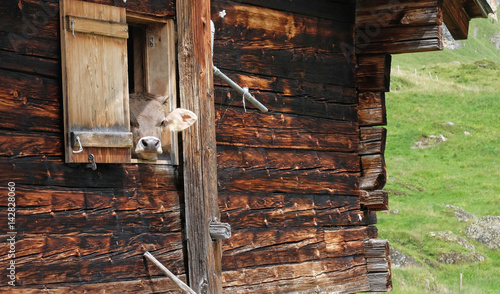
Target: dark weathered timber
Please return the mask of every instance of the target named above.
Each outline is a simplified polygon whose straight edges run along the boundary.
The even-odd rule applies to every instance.
[[[359,47],[359,51],[365,54],[372,54],[389,53],[393,54],[410,53],[419,52],[434,51],[438,51],[443,49],[443,45],[441,28],[439,26],[437,36],[428,39],[414,40],[405,41],[397,42],[393,42],[375,43],[365,44]]]
[[[336,22],[330,19],[318,18],[289,12],[270,9],[259,6],[235,4],[229,1],[218,1],[215,8],[212,12],[216,28],[215,38],[220,42],[232,42],[243,49],[255,49],[268,50],[302,48],[314,44],[316,49],[327,50],[331,52],[342,52],[340,44],[344,43],[353,44],[353,37],[351,33],[353,28],[353,23]],[[223,10],[227,11],[224,18],[219,17],[218,13]],[[233,36],[238,36],[237,40]]]
[[[452,35],[454,39],[459,40],[467,39],[468,35],[469,23],[470,18],[465,11],[463,6],[465,1],[453,0],[444,0],[443,5],[444,23],[445,21],[446,26]]]
[[[350,195],[355,195],[359,194],[358,188],[358,181],[359,173],[344,173],[316,170],[267,170],[263,169],[259,170],[248,170],[241,168],[220,169],[219,182],[219,190],[237,191],[268,192],[308,193]]]
[[[251,210],[255,211],[272,209],[277,210],[283,210],[292,209],[296,210],[302,208],[306,210],[316,209],[320,210],[329,209],[359,209],[359,198],[356,196],[330,195],[321,195],[311,194],[307,195],[286,193],[259,193],[237,192],[226,192],[222,191],[220,194],[221,211],[224,212]]]
[[[116,231],[141,233],[152,232],[160,232],[181,231],[181,226],[180,211],[156,212],[152,210],[120,211],[116,211],[112,209],[94,211],[74,210],[70,212],[32,213],[28,210],[19,210],[15,212],[20,219],[16,221],[17,229],[29,232],[40,233],[50,233],[54,231],[63,234],[68,234],[77,231],[89,233],[108,233]]]
[[[383,153],[377,155],[366,155],[361,157],[362,176],[359,183],[360,189],[365,190],[377,190],[381,189],[385,186],[387,179],[387,175],[384,157]]]
[[[298,79],[311,82],[323,83],[348,87],[355,87],[353,56],[347,56],[343,53],[331,53],[327,51],[313,48],[304,48],[268,50],[256,49],[248,49],[242,48],[232,42],[218,45],[214,51],[214,58],[218,66],[221,70],[238,68],[242,71],[254,74],[285,78]]]
[[[179,78],[179,94],[182,98],[181,106],[195,112],[198,116],[198,121],[188,130],[184,132],[183,141],[185,213],[185,227],[189,286],[197,293],[222,293],[220,260],[222,253],[220,241],[212,242],[209,231],[209,222],[219,220],[219,214],[217,194],[217,176],[214,101],[213,94],[213,70],[211,46],[210,5],[210,0],[182,0],[176,2],[177,15]]]
[[[386,125],[387,123],[386,115],[385,98],[385,92],[360,92],[359,95],[358,118],[358,122],[360,126],[367,126]]]
[[[375,55],[358,55],[358,66],[356,74],[357,86],[360,91],[388,92],[390,87],[391,56],[390,54],[379,54]],[[361,104],[364,101],[360,101]]]
[[[218,221],[211,221],[209,225],[210,237],[211,235],[212,240],[226,240],[230,238],[231,236],[231,228],[230,224],[226,223],[216,222]]]
[[[19,71],[25,73],[42,76],[46,76],[52,78],[59,78],[60,74],[60,63],[56,60],[38,57],[21,55],[17,53],[6,51],[0,50],[0,68],[6,70]]]
[[[58,103],[61,95],[59,81],[53,78],[47,78],[34,75],[30,73],[28,68],[21,64],[18,69],[16,69],[16,64],[10,64],[8,67],[14,71],[0,69],[0,74],[5,82],[4,87],[0,88],[0,98],[15,101],[20,101],[24,104],[31,102],[36,103],[46,103],[50,102],[54,103]],[[43,69],[44,73],[47,75],[52,74],[56,75],[59,74]],[[23,56],[21,59],[39,59],[35,57]],[[19,70],[26,71],[26,73],[16,72]],[[36,101],[41,100],[40,102]]]
[[[272,92],[253,91],[251,88],[250,93],[254,94],[257,100],[267,107],[271,111],[276,111],[282,113],[311,116],[336,120],[351,121],[356,121],[357,111],[354,102],[350,102],[353,104],[344,104],[336,103],[337,97],[341,96],[344,98],[338,100],[348,101],[350,99],[355,100],[357,99],[350,97],[350,93],[343,93],[343,91],[338,91],[341,93],[324,93],[321,98],[317,98],[310,96],[296,97],[292,97],[288,95]],[[235,91],[226,87],[216,87],[215,92],[217,104],[222,104],[216,106],[223,114],[230,106],[243,107],[242,96]],[[245,103],[246,109],[256,109],[256,107],[249,103]],[[248,83],[242,82],[240,85],[250,86]],[[260,88],[260,86],[254,85],[255,88]]]
[[[246,86],[252,91],[254,89],[259,91],[259,95],[264,95],[281,94],[277,97],[271,96],[264,104],[268,104],[279,103],[274,107],[279,107],[278,111],[287,112],[282,108],[286,109],[291,106],[282,105],[283,102],[273,101],[281,96],[285,98],[291,98],[295,100],[299,98],[304,98],[307,102],[300,103],[309,103],[315,101],[319,101],[331,103],[346,104],[357,104],[357,99],[356,92],[354,87],[346,87],[323,83],[317,83],[313,81],[307,81],[300,79],[295,79],[243,73],[237,69],[235,70],[225,70],[224,73],[238,84]],[[216,78],[214,82],[216,86],[222,87],[221,90],[230,90],[220,79]],[[216,102],[222,104],[230,104],[224,102],[228,97],[225,93],[222,97],[216,97]],[[294,105],[299,105],[291,100],[286,102]],[[315,110],[318,114],[322,112]],[[266,99],[265,95],[262,99]],[[231,91],[230,93],[237,93]]]
[[[369,191],[364,191],[364,189],[361,193],[360,200],[360,204],[364,207],[373,211],[387,210],[389,208],[388,203],[388,193],[385,191],[381,190]]]
[[[379,154],[383,154],[385,150],[387,131],[385,128],[379,127],[361,127],[360,130],[360,137],[359,154],[362,155]]]
[[[38,133],[24,133],[4,131],[0,131],[0,156],[16,157],[35,156],[42,154],[46,156],[62,156],[62,140],[61,136],[48,134],[42,136]]]
[[[365,242],[365,251],[364,255],[367,262],[368,278],[370,285],[370,291],[385,292],[390,291],[392,287],[389,252],[389,244],[387,240],[379,239],[370,239]]]
[[[96,293],[100,291],[103,292],[112,293],[119,289],[119,292],[125,294],[149,294],[161,289],[163,293],[171,294],[178,293],[179,289],[178,286],[167,277],[155,276],[157,277],[145,277],[132,280],[117,281],[105,283],[63,283],[39,285],[24,285],[15,289],[11,286],[0,287],[0,292],[10,294],[34,294],[48,291],[55,294],[82,293]],[[185,275],[183,274],[178,276],[181,280],[185,281]]]
[[[180,192],[155,189],[119,189],[115,188],[101,189],[82,189],[51,187],[39,187],[16,185],[16,207],[20,209],[25,209],[24,214],[37,214],[62,212],[72,210],[94,211],[106,209],[111,212],[126,211],[135,211],[141,209],[145,209],[150,210],[154,213],[170,212],[179,210],[179,204]]]
[[[234,167],[248,168],[251,169],[259,168],[288,170],[313,169],[334,171],[347,171],[356,172],[360,171],[359,155],[352,153],[344,153],[298,150],[282,150],[259,148],[247,148],[231,146],[218,146],[217,150],[218,164],[219,169]]]
[[[355,0],[339,1],[323,1],[316,4],[318,5],[312,5],[308,0],[298,0],[291,2],[283,2],[279,0],[237,0],[231,2],[236,3],[241,3],[254,5],[260,7],[264,7],[278,11],[285,11],[308,16],[330,19],[341,22],[354,23]],[[218,12],[226,8],[230,1],[224,1],[223,4],[218,4],[223,1],[216,1],[212,6],[212,12]]]
[[[301,263],[283,264],[264,267],[247,268],[230,271],[224,271],[223,276],[224,284],[226,285],[225,290],[231,293],[283,293],[301,291],[306,291],[309,289],[321,289],[322,292],[328,293],[333,292],[352,293],[358,291],[369,291],[369,284],[366,275],[365,258],[353,257],[344,257],[342,258],[332,258],[319,261],[313,261]]]
[[[430,6],[432,7],[412,8],[395,8],[378,10],[374,10],[366,11],[368,10],[358,11],[356,18],[356,27],[359,29],[368,29],[370,28],[375,29],[376,26],[385,27],[397,27],[402,25],[409,26],[417,26],[437,24],[442,24],[442,10],[437,6]],[[414,2],[415,3],[421,3],[422,1]],[[435,3],[427,3],[435,5]]]
[[[14,182],[18,185],[55,186],[80,188],[84,187],[101,188],[126,188],[149,189],[162,189],[171,191],[178,190],[178,183],[179,179],[176,174],[176,168],[172,166],[160,165],[154,165],[154,166],[141,164],[133,165],[116,165],[104,164],[98,165],[98,169],[95,172],[84,164],[73,165],[71,166],[63,164],[61,160],[45,157],[27,157],[12,159],[0,158],[0,176]]]

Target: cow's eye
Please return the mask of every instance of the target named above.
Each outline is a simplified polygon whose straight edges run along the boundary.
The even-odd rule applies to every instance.
[[[164,127],[166,125],[166,121],[164,119],[160,124],[161,127]]]

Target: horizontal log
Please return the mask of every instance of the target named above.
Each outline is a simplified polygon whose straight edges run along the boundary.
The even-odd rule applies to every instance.
[[[43,251],[20,257],[16,249],[16,279],[19,286],[36,284],[110,282],[120,279],[134,279],[140,277],[146,277],[150,275],[160,275],[161,271],[155,267],[146,267],[143,257],[144,250],[155,250],[155,256],[176,274],[184,273],[182,242],[181,233],[167,234],[139,234],[135,233],[129,234],[119,233],[102,237],[89,235],[77,236],[45,236]],[[21,238],[15,247],[21,249],[30,246]]]
[[[392,280],[391,273],[389,272],[378,272],[374,273],[368,273],[367,276],[369,283],[370,287],[370,291],[377,292],[388,292],[392,290]]]
[[[262,267],[238,269],[231,271],[223,271],[223,280],[224,290],[229,293],[281,293],[318,291],[326,293],[338,292],[349,293],[368,291],[369,285],[366,275],[365,263],[363,258],[353,257],[346,257],[342,258],[334,258],[295,264],[285,264]]]
[[[297,0],[290,3],[285,3],[279,0],[238,0],[233,2],[242,3],[278,10],[290,12],[298,14],[321,18],[330,19],[341,22],[354,23],[355,0],[339,1],[330,1],[320,2],[312,6],[307,0]],[[227,7],[231,2],[227,1],[218,1],[212,4],[212,12],[218,13]],[[215,17],[221,17],[217,14],[216,14]]]
[[[388,202],[388,194],[387,192],[382,190],[368,191],[362,190],[361,193],[360,200],[360,204],[370,210],[375,211],[388,210],[389,207]]]
[[[248,228],[270,228],[275,227],[279,228],[290,227],[321,227],[344,226],[364,226],[377,223],[375,212],[362,211],[351,206],[348,207],[319,209],[315,208],[309,209],[297,207],[286,207],[282,209],[254,210],[231,211],[222,213],[222,220],[231,224],[233,230]]]
[[[360,130],[360,135],[359,154],[361,155],[380,154],[384,154],[385,150],[387,131],[385,128],[377,127],[361,127]]]
[[[217,42],[230,42],[241,48],[266,50],[287,49],[309,47],[336,52],[341,52],[340,44],[344,43],[353,44],[353,37],[352,32],[354,23],[337,22],[329,19],[307,16],[300,13],[289,13],[289,5],[280,10],[267,8],[267,3],[262,6],[247,5],[228,1],[218,1],[213,12],[216,31],[215,36]],[[223,18],[216,14],[223,10],[227,13]],[[215,51],[220,50],[216,47]]]
[[[363,254],[364,250],[364,240],[368,239],[370,235],[368,227],[364,226],[365,227],[346,227],[326,229],[325,228],[324,237],[326,244],[326,251],[329,257],[334,256],[346,256]]]
[[[59,105],[61,95],[59,82],[57,78],[47,77],[41,77],[27,71],[28,72],[19,72],[8,70],[0,69],[0,74],[5,82],[0,89],[0,98],[14,102],[22,102],[23,105],[27,104],[31,102],[41,104],[50,102],[55,104],[53,105]],[[33,57],[27,57],[23,56],[22,58],[37,58]],[[47,71],[46,74],[48,75],[51,73]]]
[[[385,92],[362,92],[359,94],[358,121],[360,126],[365,126],[386,125],[387,123],[386,115],[385,98]]]
[[[43,58],[32,56],[21,55],[17,53],[6,51],[0,50],[0,68],[5,70],[16,71],[35,75],[44,76],[57,79],[60,76],[61,66],[58,60]],[[9,84],[3,84],[11,86],[13,86]]]
[[[210,222],[209,226],[210,236],[213,240],[225,240],[230,238],[231,236],[231,228],[230,224],[226,223],[214,222]]]
[[[18,54],[34,56],[46,58],[57,59],[60,55],[60,41],[56,39],[48,39],[32,36],[27,36],[23,34],[17,34],[12,32],[4,31],[0,31],[0,49],[10,51],[17,52]]]
[[[328,171],[314,170],[292,170],[288,171],[276,170],[247,170],[243,168],[229,168],[227,169],[219,170],[218,180],[219,184],[219,191],[238,191],[261,192],[275,192],[298,193],[309,194],[307,193],[340,195],[358,195],[358,181],[359,173],[341,173]]]
[[[373,43],[367,44],[357,47],[358,52],[362,54],[373,54],[388,53],[392,54],[413,53],[417,52],[438,51],[443,49],[443,43],[441,29],[440,29],[437,37],[427,39],[413,40],[397,42]]]
[[[0,156],[16,157],[39,156],[41,155],[46,156],[62,156],[62,135],[53,135],[49,133],[24,133],[4,131],[0,131]]]
[[[216,109],[216,122],[217,140],[219,145],[228,145],[252,147],[282,148],[291,149],[305,149],[323,151],[329,151],[352,152],[358,148],[359,140],[359,132],[356,124],[349,122],[342,122],[330,120],[281,114],[263,114],[252,110],[245,113],[241,110],[233,108],[227,108],[226,110]]]
[[[470,17],[467,14],[464,9],[464,1],[454,0],[443,0],[443,15],[445,24],[455,40],[460,40],[467,39],[468,35]]]
[[[20,209],[16,211],[16,230],[34,233],[51,233],[55,232],[62,233],[80,232],[91,233],[97,232],[106,233],[113,232],[117,230],[124,232],[160,232],[181,231],[181,216],[180,211],[163,211],[140,209],[133,211],[117,211],[113,209],[98,210],[96,211],[79,209],[77,210],[33,214],[29,209]]]
[[[0,177],[16,183],[16,185],[50,186],[71,187],[78,188],[82,187],[105,188],[161,189],[169,191],[174,191],[178,190],[178,184],[182,179],[179,178],[174,167],[166,165],[152,165],[140,164],[120,165],[102,164],[98,165],[98,169],[95,172],[84,164],[74,165],[67,165],[63,163],[62,159],[57,159],[45,157],[13,158],[0,158]]]
[[[225,70],[224,73],[234,81],[240,85],[249,87],[250,91],[254,89],[259,91],[260,99],[271,107],[275,107],[281,112],[287,112],[286,109],[292,107],[303,107],[315,102],[327,103],[350,104],[357,104],[357,96],[356,89],[352,87],[345,87],[311,81],[306,81],[299,79],[294,79],[270,76],[249,74],[234,70]],[[230,89],[219,79],[215,77],[214,83],[220,91],[224,91],[223,97],[218,98],[217,103],[222,104],[229,104],[225,100],[230,98],[227,93]],[[230,92],[233,96],[237,92],[232,91]],[[285,102],[279,100],[285,98]],[[239,101],[231,101],[236,103]]]
[[[364,256],[367,258],[388,258],[388,257],[390,253],[389,248],[389,244],[388,240],[382,239],[369,239],[364,242],[365,250]]]
[[[241,48],[237,44],[229,43],[217,44],[214,50],[214,59],[216,64],[221,70],[237,68],[243,72],[247,73],[281,78],[296,79],[310,82],[323,83],[340,86],[351,87],[355,86],[354,72],[355,68],[352,54],[348,56],[343,53],[332,53],[328,51],[311,48],[280,49],[274,50],[250,49]]]
[[[180,192],[155,189],[122,189],[116,188],[100,189],[78,188],[74,189],[68,188],[23,186],[16,183],[16,207],[19,209],[27,209],[24,213],[37,214],[57,212],[62,212],[70,210],[99,210],[110,209],[118,211],[145,209],[153,210],[154,213],[169,211],[179,211],[179,206]]]
[[[170,294],[178,293],[179,289],[178,286],[167,277],[161,277],[155,276],[151,277],[135,278],[132,280],[117,281],[105,283],[62,283],[38,285],[27,285],[25,284],[20,287],[4,286],[0,288],[0,293],[13,294],[35,294],[43,292],[43,291],[55,294],[63,294],[94,293],[103,292],[108,293],[112,293],[119,289],[119,292],[123,294],[148,294],[157,291],[164,293]],[[178,277],[185,282],[186,279],[184,273]]]
[[[383,154],[376,155],[366,155],[361,157],[362,175],[360,181],[360,189],[365,190],[379,190],[383,188],[387,180],[387,173],[385,164],[385,160]]]
[[[126,10],[131,12],[160,17],[170,18],[174,17],[176,13],[174,0],[166,0],[168,1],[160,0],[138,1],[134,1],[129,3],[121,1],[107,0],[91,0],[88,2],[92,2],[106,5],[122,7],[128,9]]]
[[[314,93],[306,94],[295,94],[300,96],[293,96],[271,92],[264,92],[260,86],[254,84],[250,85],[247,83],[243,82],[239,85],[251,87],[250,93],[255,95],[256,99],[266,106],[269,110],[284,113],[309,116],[329,119],[355,122],[357,119],[357,111],[356,107],[357,99],[355,93],[350,89],[332,89],[336,92],[325,90],[322,97],[318,98],[313,97]],[[215,102],[221,105],[215,106],[224,113],[229,106],[244,107],[242,101],[242,96],[235,91],[227,87],[215,87]],[[249,103],[245,103],[246,109],[256,109],[256,107]],[[351,104],[340,104],[335,101],[339,101],[342,103],[346,102]],[[305,92],[302,88],[296,92]],[[322,95],[319,89],[317,95]],[[286,89],[288,93],[292,89]]]
[[[360,91],[373,91],[388,92],[390,87],[391,56],[388,54],[378,54],[376,55],[358,55],[358,69],[356,74],[357,86]]]
[[[353,172],[360,172],[360,167],[359,156],[354,153],[342,153],[284,149],[286,150],[258,148],[249,148],[230,146],[217,146],[217,160],[219,169],[236,167],[252,169],[269,169],[292,170],[314,169],[344,172],[348,171]]]
[[[365,7],[361,10],[357,10],[356,21],[356,28],[362,29],[375,28],[376,26],[385,27],[421,26],[426,25],[441,24],[443,16],[442,14],[442,10],[436,5],[437,1],[427,1],[427,5],[435,5],[430,7],[426,7],[422,6],[421,8],[413,7],[395,7],[369,10]],[[422,1],[414,2],[418,5],[422,5]]]
[[[389,269],[390,265],[389,261],[385,258],[366,258],[367,262],[367,269],[368,273],[381,272],[387,272],[391,269]]]

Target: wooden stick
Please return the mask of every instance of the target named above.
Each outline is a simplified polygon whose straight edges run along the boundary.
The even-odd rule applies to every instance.
[[[175,283],[183,290],[187,293],[192,294],[196,294],[196,292],[194,291],[187,285],[181,280],[178,278],[164,266],[153,256],[147,250],[144,254],[144,256],[154,263],[157,266]]]

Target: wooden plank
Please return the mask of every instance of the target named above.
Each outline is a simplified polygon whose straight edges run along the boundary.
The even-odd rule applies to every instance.
[[[356,123],[338,121],[281,114],[265,114],[255,111],[247,111],[246,113],[239,109],[233,108],[228,108],[222,112],[217,108],[217,140],[220,145],[228,145],[254,147],[281,148],[306,149],[347,152],[354,151],[357,147],[359,139],[359,132]]]
[[[309,47],[304,48],[284,49],[269,50],[241,48],[238,44],[228,43],[224,43],[224,46],[218,46],[214,52],[214,59],[220,70],[239,68],[243,72],[254,74],[263,75],[281,78],[296,79],[310,82],[323,83],[340,86],[351,87],[355,86],[354,72],[355,68],[353,56],[347,56],[343,53],[334,53],[324,50],[317,49]]]
[[[327,171],[313,170],[247,170],[243,168],[233,168],[229,169],[220,170],[219,181],[219,191],[239,191],[268,192],[308,193],[327,194],[350,195],[355,195],[359,194],[358,188],[358,179],[359,173],[343,173]],[[370,180],[369,175],[366,180]]]
[[[385,128],[377,127],[361,127],[360,130],[360,135],[359,154],[362,155],[380,154],[384,154],[386,141],[387,131]]]
[[[248,5],[226,1],[218,1],[215,5],[212,18],[215,22],[216,32],[215,37],[218,43],[232,42],[239,47],[247,49],[273,50],[280,49],[290,49],[304,47],[312,47],[333,52],[341,52],[340,44],[345,43],[353,44],[353,23],[337,22],[329,19],[307,16],[302,13],[290,13],[290,7],[295,3],[287,3],[283,10],[269,9],[269,2],[259,6]],[[224,19],[216,14],[222,10],[226,12]],[[349,9],[352,13],[355,8],[351,5]]]
[[[0,69],[2,69],[32,74],[56,79],[59,78],[60,72],[60,63],[56,60],[31,56],[27,56],[18,54],[18,53],[0,50]],[[12,76],[12,73],[8,74]],[[5,85],[9,85],[7,82]]]
[[[435,5],[428,7],[419,7],[384,8],[368,11],[366,8],[362,10],[357,10],[356,23],[356,27],[360,29],[370,27],[376,24],[385,27],[412,26],[417,26],[437,24],[442,24],[442,11],[439,6],[436,5],[437,1],[428,1],[426,5]],[[421,5],[422,1],[414,2],[415,3]]]
[[[255,95],[257,99],[271,111],[283,113],[311,116],[336,120],[350,121],[355,122],[357,119],[356,98],[353,89],[339,89],[332,93],[326,89],[323,93],[318,93],[318,97],[314,97],[316,89],[309,88],[305,85],[301,88],[293,95],[278,93],[274,90],[266,91],[266,86],[256,84],[243,81],[238,84],[250,87],[250,92]],[[220,111],[224,113],[230,106],[243,108],[242,97],[236,91],[227,87],[215,87],[215,101]],[[255,109],[257,108],[247,102],[245,105],[246,109]],[[293,85],[286,88],[285,92],[290,92]],[[322,86],[319,83],[318,85],[310,85],[318,88]],[[297,84],[296,87],[302,87]],[[341,101],[339,104],[335,101]],[[325,85],[325,88],[329,86]]]
[[[38,186],[49,186],[72,187],[79,188],[83,187],[102,188],[126,188],[149,189],[162,189],[170,191],[178,190],[179,180],[174,167],[166,165],[143,165],[139,164],[129,165],[107,165],[103,164],[98,166],[98,170],[94,171],[86,167],[85,164],[69,166],[60,161],[60,158],[55,159],[42,156],[32,157],[10,159],[12,158],[0,158],[0,176],[14,182],[18,185],[24,184]]]
[[[49,156],[62,156],[62,139],[60,135],[33,133],[24,133],[5,131],[0,131],[0,156],[17,157],[38,156],[42,155]]]
[[[181,0],[176,2],[177,16],[178,44],[179,79],[179,94],[181,98],[181,107],[189,109],[198,114],[198,122],[185,132],[183,138],[185,206],[186,231],[189,283],[190,287],[197,293],[222,293],[220,261],[222,253],[220,240],[213,242],[210,237],[209,226],[210,221],[219,219],[217,188],[217,174],[215,128],[215,115],[213,97],[213,73],[211,56],[210,1]]]
[[[370,285],[370,291],[384,292],[392,290],[392,279],[390,266],[389,249],[389,243],[387,240],[379,239],[370,239],[365,241],[365,251],[364,255],[367,262],[368,278]]]
[[[369,291],[369,285],[366,276],[366,270],[364,258],[354,257],[346,257],[342,258],[333,258],[301,263],[283,264],[264,267],[246,268],[223,272],[224,291],[231,293],[278,293],[319,291],[325,293],[351,293],[359,291]]]
[[[86,283],[91,283],[97,279],[102,282],[112,282],[122,279],[129,279],[133,277],[146,277],[150,275],[160,275],[161,271],[156,268],[147,268],[144,264],[143,254],[144,250],[155,250],[155,255],[176,274],[184,273],[182,244],[181,232],[166,234],[157,234],[119,233],[103,235],[67,235],[25,236],[19,235],[16,243],[20,250],[16,251],[16,277],[25,284]],[[38,245],[37,249],[27,244]],[[25,252],[23,248],[29,248]]]
[[[132,139],[132,132],[102,132],[80,131],[71,132],[71,137],[72,145],[74,150],[78,150],[79,146],[86,147],[129,147],[129,148],[133,146]],[[77,138],[77,137],[79,138],[79,143]]]
[[[122,2],[124,1],[104,0],[90,0],[90,2],[114,6],[125,8],[137,14],[148,16],[154,16],[154,17],[166,19],[174,17],[176,13],[175,1],[171,0],[157,0]]]
[[[148,294],[157,291],[161,289],[162,293],[178,293],[178,286],[167,277],[156,276],[154,277],[150,277],[136,278],[133,280],[116,281],[104,283],[87,283],[83,284],[79,283],[62,283],[38,285],[31,285],[23,284],[22,288],[7,286],[0,287],[0,292],[10,294],[33,294],[40,293],[43,291],[48,291],[55,294],[80,293],[98,293],[99,291],[111,293],[119,289],[122,294]],[[186,279],[184,274],[177,277],[185,281]]]
[[[279,0],[239,0],[237,1],[218,1],[212,4],[212,11],[217,13],[225,9],[233,2],[254,5],[258,7],[264,7],[279,11],[283,11],[315,17],[335,20],[336,21],[350,23],[354,23],[355,0],[341,1],[323,1],[311,6],[307,0],[297,0],[290,3],[285,3]]]
[[[368,209],[375,211],[388,210],[389,206],[388,205],[388,193],[385,191],[381,190],[369,191],[364,191],[364,189],[361,193],[360,200],[360,204]]]
[[[107,25],[109,31],[113,31],[117,22],[126,25],[125,9],[79,1],[64,0],[60,2],[61,8],[60,18],[61,26],[61,52],[65,137],[66,147],[65,158],[66,162],[88,162],[89,154],[95,154],[95,161],[99,163],[130,162],[131,156],[130,148],[117,149],[97,147],[75,155],[70,145],[69,132],[76,130],[107,130],[111,127],[116,131],[130,131],[128,96],[128,83],[127,64],[122,57],[127,55],[127,39],[113,38],[107,36],[90,34],[80,34],[74,37],[68,27],[66,16],[69,15],[92,19],[99,22],[100,26]],[[96,25],[91,25],[90,30],[96,29]]]
[[[374,273],[368,273],[367,276],[369,283],[370,287],[370,291],[379,292],[388,292],[392,290],[392,280],[391,273],[389,272],[378,272]]]
[[[388,92],[390,88],[391,54],[378,54],[376,55],[358,55],[358,66],[356,74],[357,86],[360,91],[370,91],[374,92],[378,91],[383,92]],[[360,101],[362,104],[364,101]]]
[[[79,189],[52,187],[37,187],[16,185],[17,196],[16,201],[16,207],[26,209],[26,213],[37,214],[65,211],[68,210],[97,210],[134,211],[140,209],[147,209],[157,213],[172,211],[180,211],[179,200],[181,196],[178,191],[170,191],[154,189],[130,189],[102,188],[83,191]]]
[[[386,125],[387,123],[386,115],[385,98],[385,92],[359,92],[358,121],[360,126],[365,126]]]
[[[438,51],[443,49],[442,33],[440,27],[436,30],[438,31],[437,36],[428,39],[412,40],[397,42],[391,42],[375,43],[365,44],[358,46],[360,53],[365,54],[373,54],[388,53],[395,54],[410,53],[421,52],[434,51]]]
[[[108,37],[121,38],[128,39],[128,25],[123,23],[110,21],[90,19],[82,17],[70,15],[67,15],[67,21],[65,25],[67,31],[74,33],[76,38],[76,33],[82,33],[87,34],[100,35]]]
[[[360,189],[365,190],[377,190],[381,189],[385,186],[387,179],[387,174],[386,170],[385,161],[383,154],[379,154],[377,155],[366,155],[361,157],[362,176],[359,183]]]
[[[221,169],[235,167],[250,169],[263,169],[298,170],[311,169],[337,171],[341,172],[345,171],[360,172],[360,167],[359,156],[354,153],[348,153],[326,152],[302,150],[280,150],[260,148],[247,148],[231,146],[220,146],[217,147],[218,168]]]
[[[455,40],[460,40],[467,39],[468,35],[470,17],[467,14],[464,9],[464,1],[454,0],[444,0],[443,5],[444,23],[445,21],[446,26],[452,35]]]

